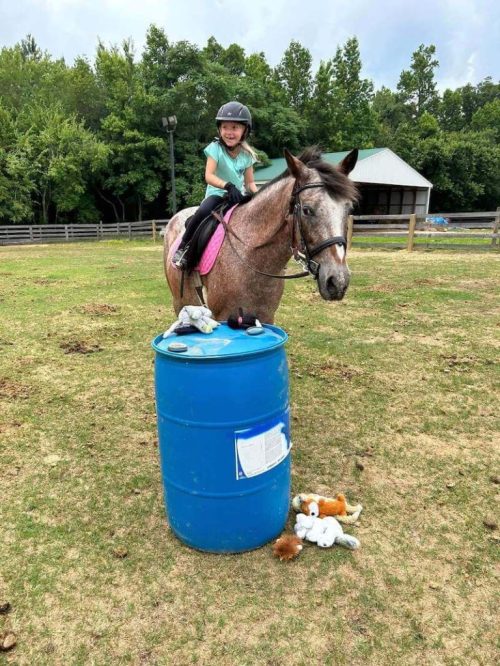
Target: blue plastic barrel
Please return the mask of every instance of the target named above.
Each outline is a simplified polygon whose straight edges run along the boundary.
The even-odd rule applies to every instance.
[[[161,466],[167,515],[172,531],[185,543],[200,550],[223,553],[247,551],[263,545],[278,535],[284,527],[289,509],[290,487],[290,452],[288,371],[285,350],[286,332],[268,324],[256,336],[254,331],[234,330],[223,323],[210,334],[195,333],[181,336],[157,337],[152,344],[155,351],[155,385]]]

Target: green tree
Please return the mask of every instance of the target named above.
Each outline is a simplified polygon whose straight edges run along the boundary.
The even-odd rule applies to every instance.
[[[439,107],[438,115],[441,128],[447,131],[460,131],[464,126],[464,116],[462,110],[462,97],[459,90],[454,90],[446,89],[443,94]]]
[[[299,42],[292,40],[281,61],[275,70],[275,76],[285,92],[287,102],[296,112],[303,113],[310,99],[312,87],[312,78],[311,74],[312,60],[310,52],[305,48],[301,46]]]
[[[320,145],[324,151],[332,151],[342,140],[337,124],[337,118],[335,106],[334,80],[333,65],[332,60],[321,62],[314,78],[312,94],[307,111],[307,135],[308,143]]]
[[[81,221],[96,220],[97,213],[90,194],[90,186],[93,180],[104,167],[107,155],[107,148],[74,117],[66,117],[60,107],[54,106],[50,108],[25,109],[17,120],[17,128],[16,153],[18,160],[24,164],[25,172],[31,183],[35,217],[42,223],[57,222],[67,218],[66,214],[71,213],[73,218]]]
[[[270,85],[272,80],[272,70],[267,62],[264,52],[254,53],[246,58],[244,69],[244,74],[249,78],[262,85]]]
[[[376,129],[376,118],[372,109],[373,91],[373,85],[370,80],[361,78],[361,61],[358,42],[355,37],[347,40],[343,48],[339,47],[333,60],[333,71],[334,83],[333,90],[332,111],[335,115],[335,122],[337,141],[336,150],[343,150],[355,147],[367,148],[372,147]]]
[[[116,220],[135,218],[142,219],[144,204],[152,202],[159,195],[162,185],[162,167],[165,168],[168,157],[165,141],[160,137],[160,114],[157,98],[145,88],[141,70],[134,61],[134,54],[129,42],[124,42],[121,53],[115,46],[108,50],[100,43],[96,60],[96,74],[104,99],[106,114],[102,119],[99,135],[109,148],[109,157],[105,175],[97,194],[112,208]]]
[[[100,126],[100,121],[104,114],[105,109],[104,102],[104,91],[99,85],[95,74],[89,62],[84,57],[77,57],[74,62],[73,66],[67,70],[67,75],[65,80],[64,101],[65,108],[69,114],[75,114],[79,119],[83,120],[86,126],[93,131],[97,132]]]
[[[246,58],[244,49],[236,44],[230,44],[223,54],[220,62],[226,69],[230,73],[237,76],[241,75],[245,71]]]
[[[26,158],[16,145],[16,127],[11,113],[0,104],[0,222],[11,224],[31,220],[32,216],[32,207],[31,196],[33,188],[33,183],[29,177],[29,165]]]
[[[29,33],[20,43],[21,50],[24,60],[31,60],[40,61],[42,57],[42,53],[35,41],[34,37]]]
[[[217,63],[221,64],[224,53],[224,48],[212,35],[208,40],[206,45],[203,49],[203,55],[207,60],[208,62]]]
[[[493,140],[498,143],[500,140],[500,97],[490,102],[488,102],[474,113],[471,122],[471,127],[475,130],[484,130],[491,134]]]
[[[434,45],[425,46],[421,44],[413,54],[410,69],[402,71],[397,87],[400,98],[407,110],[410,119],[418,118],[425,111],[435,114],[437,110],[438,98],[434,76],[434,71],[440,64],[434,57],[436,50]]]
[[[375,93],[373,98],[372,109],[376,115],[379,122],[386,127],[389,132],[393,131],[406,119],[404,107],[398,95],[383,85],[382,88]]]
[[[471,84],[467,84],[456,91],[461,97],[462,112],[465,126],[470,126],[473,117],[476,112],[486,104],[500,98],[500,83],[494,83],[490,77],[487,77],[476,86]]]

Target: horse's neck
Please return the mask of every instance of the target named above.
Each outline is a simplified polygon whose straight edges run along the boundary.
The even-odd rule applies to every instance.
[[[248,255],[256,253],[269,255],[269,258],[281,268],[285,266],[291,255],[289,232],[286,218],[293,183],[287,179],[280,182],[259,194],[241,208],[235,218],[233,227],[235,232],[245,243]]]

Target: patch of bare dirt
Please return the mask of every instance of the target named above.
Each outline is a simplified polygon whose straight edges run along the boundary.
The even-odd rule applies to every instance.
[[[446,362],[447,366],[461,372],[465,372],[474,366],[483,364],[485,362],[472,355],[468,355],[460,356],[456,354],[448,355],[443,355],[440,356]]]
[[[24,399],[29,398],[31,392],[29,387],[23,384],[10,380],[6,378],[0,378],[0,398],[5,398],[9,400]]]
[[[429,278],[417,278],[414,280],[414,284],[419,285],[440,285],[444,282],[441,280]]]
[[[361,371],[344,363],[332,360],[327,361],[319,364],[313,364],[310,373],[313,376],[317,376],[327,378],[335,377],[345,381],[348,381],[361,374]]]
[[[8,433],[16,430],[22,426],[22,423],[18,421],[13,421],[9,423],[0,423],[0,433]]]
[[[425,278],[417,278],[410,284],[383,284],[373,285],[369,288],[371,292],[390,293],[407,289],[412,289],[415,285],[420,286],[441,286],[447,282],[441,279]]]
[[[89,354],[101,351],[104,349],[97,344],[88,343],[84,341],[72,340],[74,341],[69,341],[60,343],[60,348],[63,349],[66,354],[74,353],[85,354]]]
[[[44,278],[38,278],[33,280],[34,283],[40,285],[46,285],[54,283],[54,280],[52,280]]]
[[[417,334],[415,337],[418,342],[422,344],[432,346],[439,347],[443,347],[445,343],[441,336],[437,333],[434,337],[422,334]]]
[[[89,303],[85,305],[81,308],[81,312],[85,314],[94,315],[99,316],[112,314],[118,312],[118,307],[110,304]]]
[[[369,287],[369,291],[380,293],[392,293],[392,292],[400,290],[402,287],[398,285],[390,284],[380,284],[378,285],[373,285]]]

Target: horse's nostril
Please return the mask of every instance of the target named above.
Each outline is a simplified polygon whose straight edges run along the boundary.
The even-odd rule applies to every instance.
[[[337,291],[337,286],[335,281],[333,277],[329,277],[327,280],[327,288],[329,292]]]
[[[347,284],[345,280],[338,280],[331,276],[327,279],[326,284],[327,290],[332,300],[340,300],[343,296],[347,288]]]

